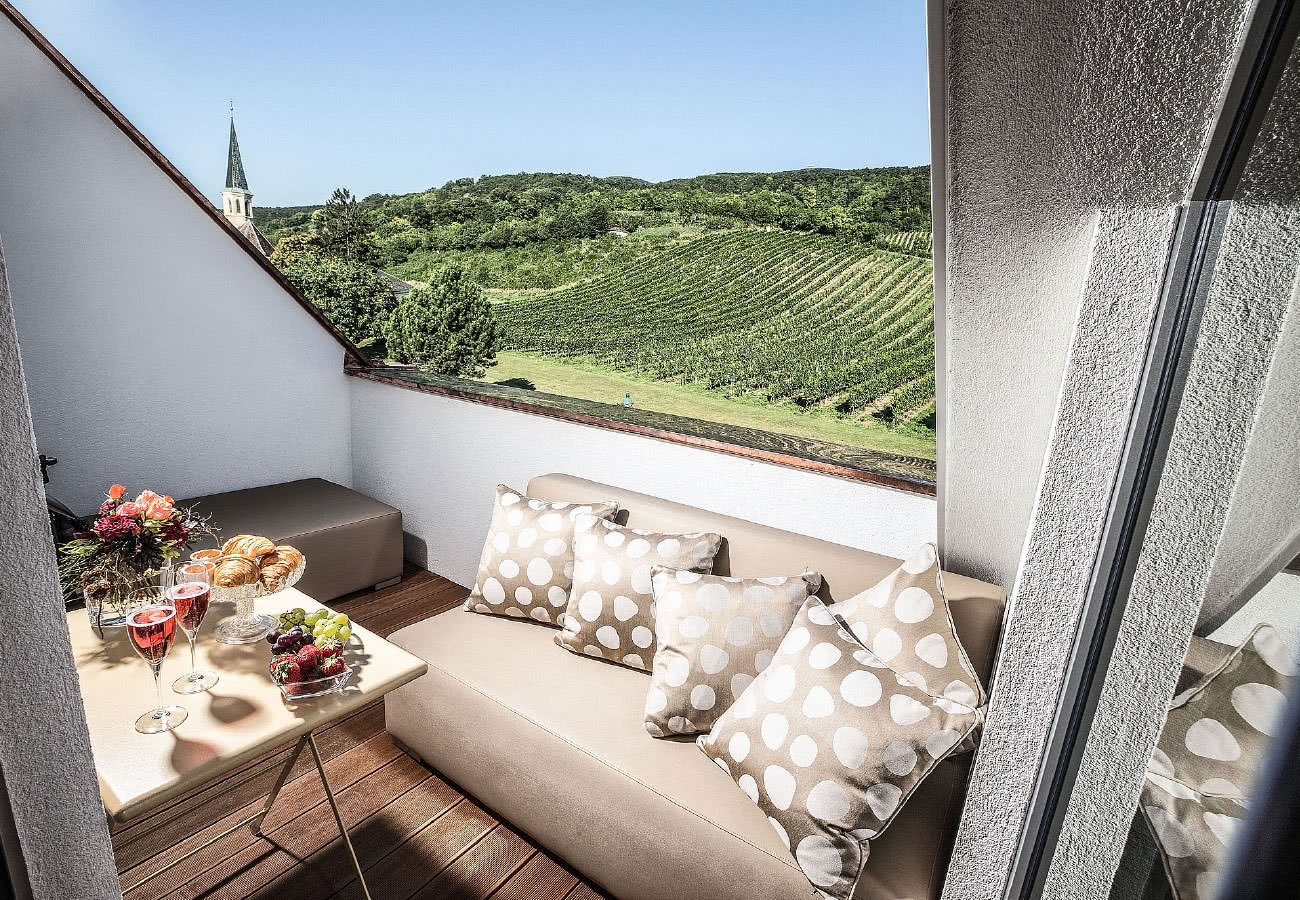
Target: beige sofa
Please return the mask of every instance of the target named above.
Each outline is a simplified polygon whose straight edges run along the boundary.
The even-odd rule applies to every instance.
[[[654,740],[640,724],[649,675],[570,653],[553,643],[554,630],[533,623],[467,612],[457,608],[397,632],[391,640],[429,662],[427,675],[387,696],[387,729],[404,746],[619,900],[703,898],[710,900],[784,900],[813,896],[812,888],[755,805],[688,740]],[[548,474],[530,482],[527,494],[546,500],[618,500],[630,526],[660,531],[715,531],[728,538],[714,568],[718,574],[757,575],[788,574],[811,568],[825,575],[824,598],[841,600],[867,588],[894,569],[900,561],[569,476]],[[855,898],[938,898],[961,806],[971,758],[970,754],[943,762],[916,792],[888,830],[875,841]],[[1006,595],[1001,588],[955,575],[944,575],[959,635],[979,673],[988,680]]]

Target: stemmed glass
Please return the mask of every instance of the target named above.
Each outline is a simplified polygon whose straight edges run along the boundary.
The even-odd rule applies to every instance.
[[[176,570],[175,585],[166,592],[175,609],[177,621],[187,637],[191,653],[191,672],[176,679],[172,684],[172,690],[183,695],[207,691],[218,683],[220,677],[213,671],[197,671],[195,648],[198,632],[210,603],[212,570],[216,567],[211,562],[197,561],[181,566]]]
[[[188,714],[184,707],[164,704],[160,675],[161,666],[174,640],[176,629],[176,609],[164,590],[156,585],[136,590],[130,596],[131,609],[126,622],[129,639],[136,652],[149,664],[154,678],[158,702],[157,707],[141,716],[135,722],[135,730],[146,735],[169,731],[185,721]]]

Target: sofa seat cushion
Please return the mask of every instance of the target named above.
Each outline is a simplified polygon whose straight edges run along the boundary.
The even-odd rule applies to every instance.
[[[307,559],[307,569],[297,588],[322,603],[402,575],[402,519],[400,510],[351,489],[320,478],[313,478],[198,497],[181,502],[210,517],[225,539],[240,533],[264,536],[276,544],[289,544],[300,550]]]
[[[398,631],[389,639],[430,663],[428,674],[386,698],[388,728],[395,738],[471,792],[483,803],[621,900],[699,897],[714,900],[773,900],[813,896],[812,888],[759,809],[689,740],[654,740],[645,733],[641,720],[647,681],[644,673],[564,652],[552,643],[552,633],[523,623],[454,609]],[[938,897],[967,761],[945,760],[923,784],[887,831],[877,841],[854,896],[885,899]]]

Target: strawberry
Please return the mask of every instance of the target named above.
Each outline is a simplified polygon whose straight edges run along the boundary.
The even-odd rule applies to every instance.
[[[344,670],[344,663],[341,656],[334,656],[321,664],[318,673],[320,677],[333,677],[342,674]]]
[[[305,645],[298,652],[295,658],[302,672],[306,673],[310,672],[318,666],[322,660],[322,655],[320,650],[312,645]]]
[[[302,669],[298,662],[293,657],[284,657],[274,663],[271,671],[273,678],[279,683],[291,683],[300,681],[302,677]]]

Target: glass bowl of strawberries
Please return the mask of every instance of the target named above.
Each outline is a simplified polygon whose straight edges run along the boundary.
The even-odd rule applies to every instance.
[[[319,644],[305,643],[295,648],[284,646],[274,653],[270,666],[270,677],[279,688],[285,700],[299,700],[341,692],[353,673],[353,669],[344,662],[342,644],[336,641],[323,641]]]

